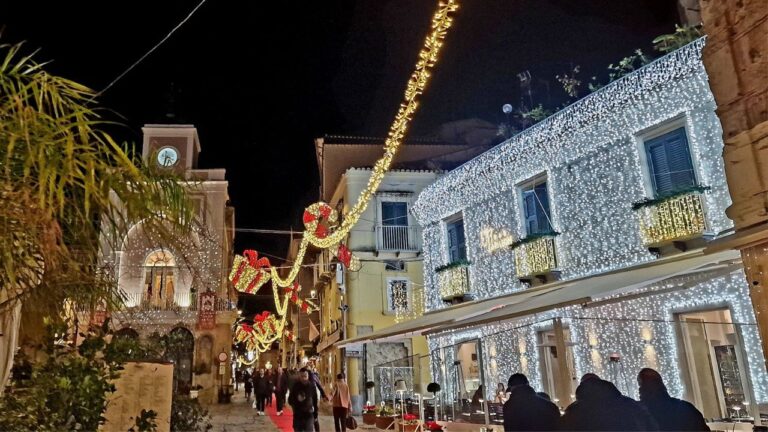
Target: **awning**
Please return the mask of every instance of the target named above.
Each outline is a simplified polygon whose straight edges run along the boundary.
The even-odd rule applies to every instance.
[[[626,293],[671,277],[714,268],[725,265],[739,259],[739,253],[732,250],[706,255],[700,249],[609,272],[594,276],[555,282],[515,293],[486,300],[473,302],[429,313],[417,318],[378,330],[372,333],[338,342],[337,346],[367,342],[392,340],[416,335],[427,334],[463,327],[501,321],[517,317],[524,316],[574,304],[584,304],[606,295]]]

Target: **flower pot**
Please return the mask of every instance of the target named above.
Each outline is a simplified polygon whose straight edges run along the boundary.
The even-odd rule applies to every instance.
[[[376,424],[377,414],[374,412],[370,413],[363,413],[363,423],[367,425],[374,425]]]
[[[390,428],[394,422],[394,417],[392,416],[377,416],[376,419],[375,424],[377,428],[385,430]]]

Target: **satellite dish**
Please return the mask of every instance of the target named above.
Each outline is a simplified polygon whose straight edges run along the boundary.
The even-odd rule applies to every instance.
[[[510,114],[513,110],[513,108],[511,104],[504,104],[502,108],[502,111],[506,114]]]

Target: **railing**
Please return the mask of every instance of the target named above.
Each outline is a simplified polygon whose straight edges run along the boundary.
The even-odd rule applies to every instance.
[[[382,225],[376,227],[377,251],[391,251],[414,252],[419,250],[417,238],[417,226]]]
[[[557,264],[556,259],[554,238],[548,236],[538,238],[529,242],[522,243],[514,247],[515,267],[515,273],[517,277],[523,277],[544,274],[556,269]]]
[[[157,311],[168,310],[173,311],[184,310],[195,311],[199,309],[199,300],[198,293],[192,293],[189,291],[181,291],[174,293],[173,298],[161,298],[143,293],[124,293],[124,304],[129,310],[136,311],[146,311],[153,310]],[[223,311],[232,310],[236,307],[235,303],[225,298],[220,298],[216,297],[215,311]]]
[[[697,237],[704,233],[706,227],[705,218],[701,196],[699,192],[691,193],[667,199],[652,205],[643,206],[637,209],[642,239],[646,246],[653,246],[675,241],[681,241]]]
[[[468,274],[468,267],[465,265],[459,265],[441,270],[437,273],[441,298],[445,301],[450,301],[457,298],[461,298],[470,293],[470,288]]]

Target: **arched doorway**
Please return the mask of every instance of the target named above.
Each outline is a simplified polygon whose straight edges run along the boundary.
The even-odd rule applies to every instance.
[[[194,348],[194,336],[187,328],[177,327],[169,332],[167,342],[165,355],[166,359],[174,363],[174,393],[187,394],[191,388],[192,382],[192,367]]]

